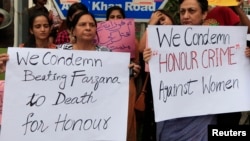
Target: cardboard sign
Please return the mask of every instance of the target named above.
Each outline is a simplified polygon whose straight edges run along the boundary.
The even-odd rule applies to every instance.
[[[136,40],[135,33],[135,24],[133,19],[123,19],[121,20],[113,20],[101,22],[98,23],[97,28],[98,36],[101,38],[97,38],[96,42],[97,40],[98,45],[107,47],[108,48],[114,52],[129,52],[131,56],[131,58],[134,58],[135,56],[135,38]]]

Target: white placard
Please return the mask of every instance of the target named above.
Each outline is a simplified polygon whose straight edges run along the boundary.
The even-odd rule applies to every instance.
[[[222,113],[242,111],[250,110],[249,79],[250,81],[250,62],[244,53],[246,46],[246,37],[247,27],[242,26],[149,26],[148,31],[148,43],[150,48],[152,48],[153,54],[149,64],[150,70],[156,121],[161,121],[175,118]]]
[[[7,49],[10,59],[7,64],[3,111],[3,117],[1,137],[0,141],[51,141],[84,141],[103,140],[122,141],[126,140],[128,104],[128,98],[129,70],[128,68],[130,57],[129,53],[86,51],[79,51],[48,49],[12,48]]]

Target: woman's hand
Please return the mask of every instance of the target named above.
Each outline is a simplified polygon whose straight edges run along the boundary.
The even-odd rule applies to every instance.
[[[144,59],[145,63],[149,63],[147,62],[151,59],[152,53],[151,48],[145,48],[143,52],[143,61]]]
[[[155,11],[157,12],[153,12],[150,19],[148,24],[151,25],[156,25],[163,16],[163,14],[159,11]]]
[[[137,77],[139,75],[141,68],[141,66],[133,62],[131,62],[129,66],[129,69],[133,69],[132,70],[133,75],[132,73],[133,77]]]
[[[9,55],[5,53],[1,53],[3,54],[0,54],[0,73],[2,73],[6,71],[6,63],[9,59]]]
[[[243,6],[241,5],[245,2],[242,0],[236,0],[238,3],[237,7],[238,5],[238,7]]]
[[[250,47],[247,47],[245,50],[245,55],[248,57],[250,57]]]
[[[241,10],[241,6],[242,6],[244,1],[242,0],[235,0],[239,3],[237,4],[239,5],[233,6],[234,11],[235,9],[238,15],[238,11],[236,10]]]

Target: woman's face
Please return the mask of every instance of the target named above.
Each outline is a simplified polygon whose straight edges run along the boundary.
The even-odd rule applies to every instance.
[[[167,16],[164,14],[162,14],[162,16],[159,20],[160,25],[173,25],[173,23],[171,19]]]
[[[124,19],[124,18],[120,12],[119,10],[113,10],[110,14],[108,20],[115,20],[120,19]]]
[[[40,40],[48,39],[48,38],[50,34],[50,26],[48,21],[46,17],[44,16],[39,16],[34,19],[32,29],[30,29],[30,32],[32,35],[33,33],[36,39],[37,41],[37,39]]]
[[[94,20],[91,15],[87,14],[83,15],[79,18],[79,19],[73,31],[73,36],[76,36],[78,42],[78,40],[84,40],[93,41],[95,39],[96,33],[97,28]]]
[[[202,13],[202,10],[197,0],[184,0],[182,4],[180,6],[180,21],[182,25],[201,25],[207,14],[207,12]]]

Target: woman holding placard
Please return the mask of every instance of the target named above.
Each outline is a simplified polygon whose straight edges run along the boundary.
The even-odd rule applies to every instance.
[[[203,116],[187,117],[162,121],[156,123],[157,125],[157,140],[160,141],[167,141],[165,140],[172,141],[207,141],[208,139],[208,130],[207,132],[208,125],[212,124],[216,124],[216,115],[207,115]],[[179,0],[179,2],[180,8],[179,6],[180,14],[180,21],[182,25],[202,25],[204,20],[206,17],[208,9],[208,1],[206,0]],[[147,62],[150,60],[152,52],[150,48],[145,48],[143,54],[144,61]]]
[[[47,14],[43,12],[36,12],[29,17],[29,31],[30,33],[28,41],[19,45],[21,47],[40,48],[56,48],[56,45],[55,45],[49,41],[50,32],[51,30],[52,22],[49,18]],[[4,53],[0,54],[0,71],[1,73],[5,72],[6,67],[6,63],[9,59],[9,55],[7,53]],[[0,100],[2,100],[4,91],[3,89],[4,87],[4,81],[1,81],[1,87],[0,92],[1,90],[2,96],[0,93]],[[0,113],[1,111],[2,113],[2,109],[0,109]],[[0,129],[1,127],[1,122],[0,124]],[[1,101],[0,103],[1,105]],[[1,117],[1,113],[0,114]]]
[[[95,42],[94,43],[96,35],[98,38],[97,31],[97,22],[92,14],[88,12],[84,11],[81,12],[75,15],[71,23],[70,34],[72,34],[72,37],[75,38],[75,42],[71,43],[67,43],[63,44],[57,46],[58,49],[77,50],[86,50],[105,51],[111,51],[107,48],[102,46],[98,46]],[[132,63],[128,66],[135,72],[139,72],[140,70],[140,66]]]
[[[140,67],[138,64],[138,59],[139,61],[138,54],[139,56],[137,46],[138,42],[139,41],[135,40],[135,58],[131,58],[131,64],[138,67],[139,68],[138,71],[132,71],[131,74],[129,85],[129,100],[128,115],[127,134],[127,141],[136,141],[137,134],[136,133],[136,117],[134,107],[135,102],[137,94],[136,91],[135,79],[134,78],[138,76],[140,72]],[[109,8],[108,9],[106,13],[106,19],[107,21],[114,20],[120,20],[125,19],[125,13],[123,9],[121,7],[117,6],[113,6]]]

